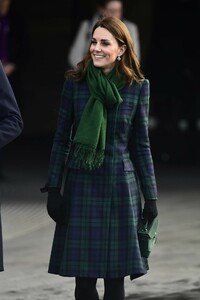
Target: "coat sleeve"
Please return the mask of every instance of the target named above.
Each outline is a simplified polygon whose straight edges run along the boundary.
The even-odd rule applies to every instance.
[[[149,136],[148,124],[149,110],[149,82],[146,78],[141,86],[140,93],[136,113],[133,120],[133,125],[131,137],[130,150],[131,157],[136,170],[137,176],[138,176],[142,192],[145,200],[157,199],[157,188],[155,176],[154,166],[152,157]]]
[[[75,67],[83,58],[87,51],[89,47],[90,41],[90,36],[88,36],[89,31],[90,33],[91,28],[89,28],[89,21],[87,20],[83,20],[85,21],[82,21],[75,37],[72,45],[69,51],[68,60],[70,67]]]
[[[19,108],[16,100],[11,86],[6,75],[5,74],[3,70],[2,64],[0,62],[0,148],[4,147],[7,144],[16,138],[21,132],[23,128],[23,122]]]
[[[56,130],[54,136],[52,148],[50,158],[47,181],[44,189],[41,189],[42,193],[48,190],[48,187],[54,187],[61,188],[64,170],[65,164],[67,160],[69,154],[71,143],[71,139],[73,124],[74,117],[73,102],[72,80],[66,78],[63,88],[61,97],[61,101],[58,118]]]
[[[124,22],[128,29],[133,40],[135,53],[136,53],[138,60],[141,61],[141,53],[140,36],[139,29],[137,25],[138,24],[136,24],[125,19],[124,18]]]

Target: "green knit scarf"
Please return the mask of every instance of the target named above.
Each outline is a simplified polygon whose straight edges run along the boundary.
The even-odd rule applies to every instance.
[[[73,141],[74,143],[74,150],[73,154],[75,160],[81,168],[90,170],[95,169],[101,166],[103,162],[104,158],[104,154],[106,142],[107,114],[106,108],[112,108],[115,104],[119,104],[123,101],[118,91],[124,86],[124,81],[116,76],[115,67],[108,75],[104,75],[101,69],[94,66],[92,61],[90,61],[87,68],[86,75],[86,79],[90,93],[90,96],[87,102],[85,107]]]

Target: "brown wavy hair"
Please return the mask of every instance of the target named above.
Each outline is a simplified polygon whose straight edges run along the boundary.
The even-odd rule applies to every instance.
[[[92,36],[96,28],[101,27],[106,29],[114,36],[117,41],[119,46],[126,45],[126,50],[121,57],[121,61],[116,61],[116,70],[117,76],[122,77],[127,81],[128,85],[131,85],[133,81],[139,82],[143,82],[144,77],[140,69],[140,64],[135,53],[134,48],[134,43],[126,26],[122,21],[115,17],[105,17],[98,21],[97,21],[92,30]],[[78,81],[84,78],[85,73],[89,62],[92,59],[89,48],[88,51],[83,60],[79,62],[75,68],[67,71],[65,75],[73,78]]]

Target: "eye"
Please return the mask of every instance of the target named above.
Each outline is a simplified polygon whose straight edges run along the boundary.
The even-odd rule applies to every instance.
[[[94,40],[92,40],[91,43],[91,45],[95,45],[97,42]]]
[[[102,41],[102,45],[105,46],[111,45],[110,44],[110,43],[106,41]]]

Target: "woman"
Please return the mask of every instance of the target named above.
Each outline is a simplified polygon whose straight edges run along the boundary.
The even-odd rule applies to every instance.
[[[97,22],[93,28],[91,44],[88,53],[75,69],[67,71],[58,121],[52,149],[47,183],[43,191],[48,191],[47,209],[49,214],[57,224],[53,244],[49,267],[49,273],[76,277],[75,300],[83,299],[92,300],[99,299],[96,287],[97,278],[104,278],[105,287],[104,300],[112,299],[119,300],[125,299],[124,284],[124,277],[128,275],[133,279],[143,275],[147,272],[147,265],[140,253],[137,236],[137,225],[141,215],[141,199],[140,186],[145,200],[143,215],[150,223],[157,215],[156,201],[157,197],[156,184],[148,134],[149,83],[141,73],[138,61],[133,49],[133,43],[128,30],[122,21],[114,17],[108,17]],[[62,197],[60,193],[64,177],[64,190]]]

